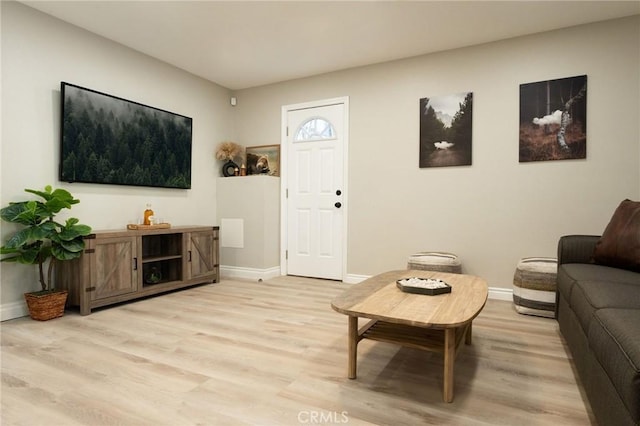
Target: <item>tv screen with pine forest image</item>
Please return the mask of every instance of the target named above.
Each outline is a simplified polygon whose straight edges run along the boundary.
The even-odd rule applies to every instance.
[[[192,122],[191,118],[71,84],[61,82],[62,107],[60,181],[189,189],[191,184]]]

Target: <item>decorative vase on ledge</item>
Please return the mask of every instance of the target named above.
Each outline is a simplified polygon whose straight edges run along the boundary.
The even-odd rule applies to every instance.
[[[237,168],[238,170],[238,165],[231,160],[228,160],[223,166],[222,168],[222,172],[225,177],[234,176],[235,176],[236,170]]]

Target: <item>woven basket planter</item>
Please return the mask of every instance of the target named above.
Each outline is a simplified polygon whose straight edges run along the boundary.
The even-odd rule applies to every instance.
[[[45,294],[39,295],[32,293],[25,293],[24,295],[29,311],[30,317],[35,320],[44,321],[60,317],[64,315],[65,306],[68,294],[68,291],[57,291]]]

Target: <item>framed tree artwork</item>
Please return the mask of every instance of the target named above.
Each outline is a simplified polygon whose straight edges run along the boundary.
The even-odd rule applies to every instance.
[[[420,119],[419,168],[472,165],[472,124],[473,92],[465,92],[444,96],[420,99]]]
[[[524,84],[520,85],[520,120],[519,143],[519,161],[523,162],[586,158],[587,124],[586,108],[587,104],[587,75]]]

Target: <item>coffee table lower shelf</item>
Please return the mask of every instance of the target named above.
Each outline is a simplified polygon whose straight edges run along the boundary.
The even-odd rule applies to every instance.
[[[379,320],[372,320],[358,329],[358,317],[349,316],[349,355],[348,376],[351,380],[356,378],[357,355],[357,345],[359,341],[366,339],[395,344],[407,347],[429,351],[443,354],[444,359],[443,398],[446,402],[453,402],[453,380],[454,361],[460,346],[464,339],[466,344],[471,344],[472,325],[471,321],[460,326],[442,329],[428,328],[387,322]]]

